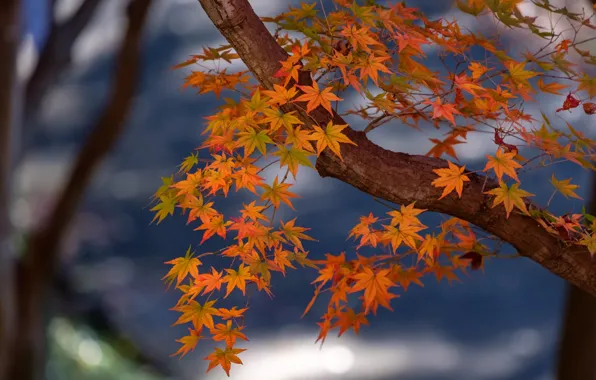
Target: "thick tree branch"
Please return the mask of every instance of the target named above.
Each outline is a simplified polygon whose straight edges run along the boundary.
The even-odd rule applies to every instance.
[[[431,182],[437,177],[432,170],[448,166],[445,160],[388,151],[374,144],[364,134],[347,127],[344,132],[358,146],[342,145],[343,162],[327,150],[318,158],[316,168],[321,176],[336,178],[376,197],[399,204],[408,204],[415,201],[418,207],[454,216],[471,222],[514,246],[520,253],[536,262],[555,274],[596,296],[596,264],[585,247],[567,247],[562,241],[551,235],[530,217],[513,214],[507,220],[503,207],[491,208],[492,200],[482,192],[497,186],[490,180],[484,187],[485,177],[469,174],[471,181],[465,185],[462,200],[453,194],[440,200],[441,190],[432,186]],[[211,20],[264,87],[272,89],[273,74],[280,68],[280,61],[287,59],[288,55],[278,44],[255,13],[247,0],[199,0]],[[319,107],[310,116],[324,126],[332,117]],[[333,118],[335,124],[348,124],[336,113]],[[310,81],[310,74],[306,73],[299,79],[304,85]]]
[[[140,50],[143,29],[152,0],[130,0],[127,10],[128,20],[128,27],[117,57],[116,70],[107,105],[101,114],[75,160],[75,164],[67,182],[48,216],[31,235],[25,252],[20,264],[18,274],[19,305],[18,312],[19,318],[17,330],[18,338],[13,345],[14,358],[9,379],[42,379],[44,367],[43,359],[45,328],[43,309],[47,302],[48,294],[60,260],[60,244],[97,166],[112,148],[124,125],[131,106],[139,78]]]

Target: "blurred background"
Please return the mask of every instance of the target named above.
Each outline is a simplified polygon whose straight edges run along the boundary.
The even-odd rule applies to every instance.
[[[169,217],[160,226],[150,225],[153,215],[148,206],[163,177],[169,177],[184,158],[200,144],[204,118],[218,105],[213,95],[200,96],[180,88],[188,71],[170,69],[207,45],[214,46],[224,42],[196,0],[131,0],[92,0],[4,0],[0,8],[0,27],[5,37],[0,48],[0,163],[0,238],[2,253],[0,264],[0,304],[5,324],[0,324],[1,334],[18,333],[18,343],[0,345],[5,368],[12,368],[13,380],[108,380],[223,379],[226,375],[219,368],[206,375],[207,362],[201,360],[212,347],[207,341],[181,360],[170,356],[180,345],[174,341],[187,333],[184,326],[171,327],[179,314],[169,310],[177,301],[179,293],[167,289],[161,279],[169,268],[162,263],[184,254],[188,245],[200,241],[182,217]],[[275,283],[274,299],[255,293],[247,319],[248,350],[241,357],[245,364],[231,368],[232,380],[304,380],[308,379],[425,380],[509,379],[514,380],[594,379],[596,367],[590,355],[596,347],[596,307],[590,297],[567,288],[564,282],[532,262],[522,259],[488,261],[484,273],[474,272],[453,285],[428,279],[423,289],[414,285],[393,304],[395,312],[381,311],[357,337],[350,333],[338,339],[328,338],[322,349],[314,342],[323,305],[316,305],[305,319],[299,317],[312,295],[309,275],[297,270]],[[308,226],[320,242],[308,245],[312,255],[338,253],[353,246],[344,239],[362,214],[386,211],[380,204],[346,185],[304,170],[295,189],[302,198],[295,203],[301,225]],[[585,200],[590,199],[591,176],[572,165],[561,165],[526,174],[525,190],[537,194],[536,201],[545,203],[552,191],[545,185],[554,169],[558,178],[573,178]],[[450,0],[409,0],[407,5],[420,8],[429,16],[455,19],[470,30],[492,32],[499,26],[461,14]],[[429,136],[409,129],[394,135],[385,127],[373,131],[370,138],[386,148],[424,155],[430,148]],[[495,144],[483,135],[455,148],[463,164],[480,165],[486,153],[494,154]],[[250,0],[257,14],[274,16],[299,1]],[[565,116],[575,127],[594,139],[593,121],[579,111]],[[534,40],[502,29],[505,45],[523,52]],[[555,213],[579,212],[584,201],[551,203]],[[542,109],[552,110],[562,104],[562,97],[548,96],[538,99]],[[521,5],[527,16],[540,16],[540,11],[528,0]],[[570,10],[592,9],[592,3],[568,0]],[[429,59],[440,65],[436,53],[429,51]],[[204,249],[208,250],[221,242],[209,242]],[[525,111],[539,115],[539,109]]]

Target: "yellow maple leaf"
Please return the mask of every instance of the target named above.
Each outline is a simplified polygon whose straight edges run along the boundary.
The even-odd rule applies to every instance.
[[[175,356],[181,354],[180,358],[184,357],[189,351],[194,351],[197,344],[203,337],[201,335],[201,330],[203,329],[196,330],[189,328],[190,335],[185,336],[175,341],[184,345],[178,349],[179,350],[170,356]]]
[[[284,202],[291,208],[295,210],[291,203],[289,198],[295,198],[299,196],[287,190],[292,186],[291,184],[279,183],[277,175],[272,186],[266,185],[268,184],[263,185],[264,192],[261,196],[261,199],[266,200],[270,200],[275,208],[279,208],[280,202]]]
[[[567,198],[572,197],[572,198],[581,199],[575,192],[575,190],[580,187],[577,185],[570,184],[571,178],[564,180],[557,180],[553,172],[551,179],[551,182],[556,189],[558,191]]]
[[[505,182],[501,182],[499,187],[485,193],[495,195],[493,206],[494,207],[502,203],[506,210],[507,219],[514,207],[514,206],[526,214],[528,214],[528,211],[523,199],[525,197],[534,196],[534,195],[524,190],[520,189],[518,183],[513,184],[509,188]]]
[[[343,161],[340,151],[340,147],[339,143],[348,143],[354,145],[358,145],[341,132],[349,125],[334,125],[332,121],[329,121],[324,131],[320,126],[314,126],[314,132],[309,137],[310,140],[316,140],[318,154],[320,155],[323,150],[328,147],[333,152]]]
[[[463,187],[464,182],[470,181],[468,177],[463,174],[466,166],[459,167],[448,160],[449,168],[434,169],[433,172],[439,175],[439,178],[435,179],[432,183],[433,186],[438,187],[445,187],[444,191],[439,199],[443,198],[455,190],[460,199],[462,195]]]

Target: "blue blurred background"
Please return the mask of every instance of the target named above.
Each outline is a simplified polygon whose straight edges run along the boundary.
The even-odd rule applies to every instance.
[[[171,310],[179,293],[167,291],[161,279],[169,268],[163,262],[183,255],[188,245],[201,241],[181,217],[169,217],[160,226],[150,225],[153,215],[149,210],[150,197],[160,185],[160,177],[170,177],[184,157],[200,144],[204,119],[217,105],[214,96],[196,96],[193,91],[180,89],[187,71],[170,69],[207,45],[224,43],[196,0],[163,0],[154,2],[145,32],[141,86],[123,136],[98,170],[64,244],[65,274],[76,290],[78,302],[93,310],[102,309],[108,316],[110,333],[123,336],[150,360],[141,365],[122,354],[121,348],[84,320],[74,321],[67,316],[57,316],[50,324],[51,350],[48,379],[215,379],[226,378],[219,368],[205,375],[207,362],[201,360],[212,347],[207,341],[182,360],[168,357],[179,348],[175,340],[186,334],[186,326],[170,327],[179,315]],[[258,293],[252,296],[247,322],[244,365],[231,368],[233,380],[347,379],[454,380],[478,379],[549,380],[552,376],[563,303],[564,282],[527,259],[489,260],[483,273],[476,272],[451,285],[428,278],[423,289],[414,285],[393,304],[395,312],[380,311],[357,337],[350,333],[338,339],[329,338],[322,349],[314,341],[317,335],[316,322],[326,306],[317,304],[305,319],[299,319],[311,296],[311,273],[293,271],[274,282],[274,300]],[[108,94],[115,50],[124,31],[124,0],[105,0],[73,47],[73,62],[64,78],[47,94],[39,110],[38,127],[31,150],[17,169],[18,198],[11,213],[14,224],[22,230],[32,227],[52,195],[58,191],[79,148]],[[346,239],[349,229],[370,211],[381,213],[387,211],[368,196],[332,179],[320,179],[315,172],[302,171],[295,189],[302,198],[295,203],[300,224],[311,228],[319,243],[306,245],[314,256],[354,249]],[[22,11],[27,33],[19,58],[19,75],[26,80],[47,37],[48,0],[26,0]],[[430,148],[427,135],[407,129],[392,134],[389,128],[381,128],[370,137],[386,148],[422,154]],[[410,0],[407,5],[422,8],[429,16],[453,18],[472,29],[492,28],[456,11],[449,0]],[[494,153],[494,143],[483,134],[455,148],[463,164],[480,166],[485,154]],[[544,204],[552,192],[546,184],[552,173],[553,167],[525,174],[525,189],[537,195],[536,200]],[[589,182],[588,174],[571,165],[554,166],[558,178],[573,178],[585,198]],[[258,15],[275,15],[298,1],[251,0]],[[57,0],[58,20],[67,18],[80,5],[78,0]],[[523,52],[529,40],[505,32],[506,44]],[[563,100],[559,97],[539,98],[542,108],[550,112]],[[580,211],[581,203],[554,203],[555,212]],[[586,117],[566,116],[589,135],[591,124]],[[165,369],[166,375],[151,372],[152,362]],[[217,248],[221,241],[212,239],[203,249]],[[428,58],[440,64],[431,50]]]

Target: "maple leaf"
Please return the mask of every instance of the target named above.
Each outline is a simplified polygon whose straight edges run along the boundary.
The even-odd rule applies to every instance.
[[[246,281],[251,277],[250,268],[241,263],[237,270],[230,269],[226,269],[227,275],[222,280],[227,283],[227,289],[224,299],[228,296],[235,287],[241,290],[243,295],[245,295],[246,289]]]
[[[439,239],[432,235],[426,234],[424,239],[418,250],[417,264],[422,258],[428,258],[432,263],[438,255],[440,249],[440,245]]]
[[[464,174],[465,166],[459,167],[448,160],[449,168],[434,169],[433,172],[439,175],[439,178],[433,180],[431,184],[436,187],[445,187],[441,196],[439,199],[443,198],[455,190],[460,199],[461,198],[463,189],[463,183],[471,180]]]
[[[175,279],[177,287],[189,274],[196,279],[199,276],[198,271],[198,266],[202,264],[200,260],[196,257],[194,257],[195,252],[191,252],[191,246],[187,250],[184,258],[178,258],[165,262],[165,264],[169,264],[173,266],[167,274],[162,279],[167,279],[170,285]]]
[[[351,327],[357,335],[362,324],[369,325],[369,323],[364,313],[355,313],[352,308],[347,308],[347,311],[339,313],[339,319],[333,327],[338,326],[340,327],[338,337],[342,335]]]
[[[389,304],[390,298],[398,297],[387,292],[389,288],[396,286],[387,276],[391,270],[385,269],[375,272],[369,267],[364,267],[362,272],[355,275],[353,277],[356,282],[352,287],[348,293],[352,293],[364,290],[365,315],[372,306],[374,301],[375,301],[390,310],[392,310]]]
[[[224,320],[227,320],[235,318],[242,318],[244,312],[249,309],[247,308],[237,309],[236,305],[230,309],[223,308],[219,308],[215,314],[219,316]]]
[[[186,173],[186,179],[178,182],[172,185],[172,188],[175,188],[179,190],[176,196],[185,195],[194,195],[197,191],[198,187],[201,185],[202,179],[202,173],[199,169],[196,173]]]
[[[382,44],[373,38],[369,27],[365,27],[357,28],[354,24],[349,26],[345,26],[341,33],[341,34],[347,38],[352,46],[356,49],[360,48],[367,53],[371,54],[371,50],[368,45],[380,45]]]
[[[402,242],[411,248],[416,249],[416,240],[421,241],[424,239],[419,235],[416,232],[423,230],[426,226],[417,225],[413,225],[401,224],[397,227],[383,225],[386,231],[381,238],[390,240],[394,253]]]
[[[421,273],[414,268],[409,268],[404,270],[398,265],[393,265],[391,268],[391,279],[397,283],[406,291],[412,283],[416,284],[421,287],[424,287],[424,285],[419,278],[422,277],[422,273]]]
[[[329,121],[324,131],[320,126],[314,126],[314,131],[309,138],[316,141],[317,150],[319,155],[327,147],[343,161],[340,150],[340,143],[348,143],[354,145],[358,145],[341,132],[349,125],[336,125],[331,121]]]
[[[255,194],[257,194],[256,186],[262,186],[264,179],[258,175],[260,170],[257,166],[251,165],[247,167],[243,167],[234,174],[235,182],[237,190],[245,188]]]
[[[282,249],[276,249],[274,252],[274,262],[279,268],[283,275],[285,276],[285,268],[288,267],[294,269],[296,269],[295,268],[289,259],[292,253],[286,250]]]
[[[210,329],[214,329],[213,315],[217,313],[217,309],[213,307],[216,301],[217,300],[207,301],[202,305],[198,302],[190,299],[187,304],[176,307],[172,309],[183,313],[174,324],[174,326],[184,323],[191,322],[196,330],[200,330],[204,325]]]
[[[535,195],[518,188],[520,187],[518,183],[513,184],[509,188],[505,182],[501,182],[499,187],[484,193],[495,195],[493,206],[494,207],[502,203],[506,210],[507,219],[515,206],[526,214],[528,214],[528,211],[523,199],[525,197],[533,196]]]
[[[243,218],[248,218],[256,222],[260,219],[265,221],[269,221],[269,219],[261,213],[265,210],[265,206],[257,206],[256,201],[252,201],[249,205],[243,204],[243,209],[241,212]]]
[[[189,328],[189,334],[175,341],[184,345],[178,349],[179,350],[170,356],[175,356],[181,354],[181,358],[185,356],[189,351],[194,351],[197,344],[203,338],[201,335],[201,330],[203,329],[196,330]]]
[[[472,77],[475,81],[476,80],[489,70],[488,68],[477,62],[472,62],[468,67],[472,73]]]
[[[227,347],[229,348],[233,347],[236,342],[238,338],[243,340],[248,341],[248,338],[241,332],[244,328],[244,326],[234,327],[232,325],[232,321],[228,320],[225,324],[217,324],[212,331],[214,341],[225,341]]]
[[[499,181],[501,183],[503,174],[506,174],[515,180],[519,183],[519,179],[517,176],[515,169],[523,167],[519,163],[514,160],[514,158],[517,154],[516,152],[506,153],[502,149],[498,149],[495,156],[486,155],[488,161],[483,171],[487,171],[493,169]]]
[[[255,148],[262,154],[266,156],[266,144],[275,144],[267,134],[267,131],[257,131],[249,126],[246,131],[238,133],[238,143],[244,146],[245,156],[248,156],[254,152]]]
[[[204,295],[215,290],[220,290],[224,280],[222,277],[223,272],[219,272],[212,267],[212,272],[210,275],[209,273],[201,274],[197,279],[197,283],[201,284],[204,287],[203,294]]]
[[[397,210],[393,210],[387,213],[389,215],[393,217],[390,224],[395,226],[399,224],[406,225],[415,225],[424,227],[416,216],[417,216],[427,210],[423,209],[419,209],[415,208],[415,201],[407,206],[402,205],[399,211]]]
[[[557,95],[561,95],[560,91],[569,87],[566,85],[562,84],[558,82],[554,82],[546,84],[543,82],[542,78],[539,78],[537,84],[539,89],[544,92],[553,94]]]
[[[331,106],[331,101],[339,101],[343,100],[334,94],[331,87],[327,87],[321,90],[320,91],[318,83],[315,80],[311,86],[297,86],[305,93],[292,101],[295,102],[307,102],[306,112],[309,113],[320,105],[324,107],[330,114],[333,114],[333,110]]]
[[[454,125],[456,125],[454,117],[454,114],[458,114],[461,115],[462,113],[456,109],[454,104],[443,104],[441,98],[437,96],[437,99],[433,102],[428,99],[423,102],[423,104],[428,104],[433,106],[433,114],[432,118],[434,119],[442,117],[448,120]]]
[[[162,201],[155,206],[149,211],[157,211],[152,221],[152,224],[157,218],[157,224],[161,223],[165,217],[169,215],[173,215],[175,208],[177,202],[175,198],[167,195],[163,195],[158,198]]]
[[[211,237],[216,234],[224,239],[226,238],[226,227],[232,223],[231,221],[224,221],[223,215],[218,214],[213,216],[208,220],[204,221],[199,227],[195,228],[195,231],[200,230],[205,230],[203,237],[200,243],[201,244],[203,243]]]
[[[462,75],[456,75],[454,79],[455,86],[473,95],[474,96],[478,96],[476,92],[477,91],[483,91],[484,89],[471,81],[470,80],[465,74],[460,74]]]
[[[184,161],[179,165],[179,173],[185,173],[189,172],[192,168],[193,167],[198,164],[198,154],[191,154],[190,156],[186,157]]]
[[[570,184],[571,178],[564,180],[557,180],[553,172],[552,175],[551,182],[556,189],[563,195],[567,198],[572,197],[572,198],[581,199],[575,192],[575,190],[580,187],[577,185]]]
[[[187,195],[181,203],[180,206],[184,209],[190,209],[187,224],[199,218],[203,223],[209,223],[212,217],[216,216],[218,214],[216,210],[212,208],[213,202],[204,203],[203,197],[199,193],[199,197],[191,195]]]
[[[287,190],[293,185],[278,182],[278,177],[277,175],[272,186],[266,185],[268,184],[263,185],[264,192],[261,196],[261,200],[267,200],[271,201],[275,208],[279,208],[281,202],[286,203],[291,209],[295,210],[291,203],[290,198],[296,198],[299,196]]]
[[[274,84],[274,90],[264,90],[263,94],[269,97],[268,103],[271,104],[283,105],[287,103],[293,99],[298,93],[298,91],[295,86],[288,89],[280,85]]]
[[[440,158],[442,155],[444,153],[456,159],[458,159],[455,151],[453,146],[458,144],[465,143],[462,141],[458,140],[456,136],[451,135],[442,141],[437,139],[432,138],[428,139],[435,144],[431,150],[425,155]]]
[[[586,91],[588,94],[589,98],[593,98],[596,94],[596,78],[592,76],[585,74],[584,75],[579,81],[578,91]]]
[[[285,223],[281,220],[282,230],[285,237],[297,247],[303,251],[304,249],[302,245],[301,239],[305,240],[316,241],[316,240],[309,236],[303,233],[304,232],[309,230],[309,228],[299,227],[294,225],[297,218],[295,218]]]
[[[288,166],[288,168],[292,174],[295,180],[297,174],[299,165],[301,165],[315,169],[314,167],[308,158],[307,153],[301,150],[291,147],[288,149],[284,147],[280,147],[278,151],[273,154],[280,157],[280,167]]]
[[[593,258],[596,253],[596,233],[591,233],[593,234],[585,234],[581,240],[580,239],[579,244],[586,246],[590,253]]]
[[[435,265],[429,269],[435,274],[435,275],[438,282],[440,282],[443,278],[447,279],[448,283],[451,285],[452,281],[456,281],[460,282],[459,278],[457,276],[454,272],[454,268],[450,266],[439,265]]]
[[[521,62],[509,61],[505,63],[505,65],[509,71],[509,76],[514,83],[524,86],[529,86],[527,80],[539,74],[532,71],[525,70],[526,62]]]
[[[226,373],[229,378],[229,374],[231,367],[231,363],[238,364],[243,364],[241,360],[238,358],[237,354],[247,350],[245,349],[241,349],[226,347],[225,350],[219,348],[215,348],[215,352],[204,358],[210,361],[207,371],[208,372],[212,369],[220,365]]]
[[[374,83],[378,85],[378,72],[391,73],[391,72],[383,63],[381,63],[391,58],[388,56],[382,56],[378,57],[373,54],[370,54],[363,59],[357,66],[358,69],[360,69],[360,79],[363,79],[368,76],[372,79]]]
[[[282,111],[278,108],[268,108],[263,110],[263,114],[267,116],[261,120],[264,123],[270,123],[270,129],[273,133],[283,125],[288,131],[292,130],[294,125],[301,125],[304,123],[294,116],[295,111],[293,111],[286,113]]]

